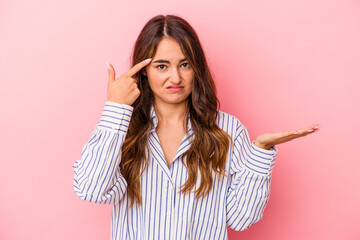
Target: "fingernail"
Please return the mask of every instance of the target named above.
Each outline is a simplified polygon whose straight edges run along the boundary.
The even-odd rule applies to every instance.
[[[147,59],[146,58],[145,62],[148,63],[153,59],[151,58]]]
[[[109,71],[111,68],[108,62],[106,62],[107,68]]]
[[[295,131],[291,134],[298,134],[299,132],[298,131]]]
[[[316,126],[315,128],[314,126],[314,129],[318,129],[319,127],[320,126]]]
[[[307,130],[307,132],[313,132],[315,130],[313,129],[309,129],[311,130]]]

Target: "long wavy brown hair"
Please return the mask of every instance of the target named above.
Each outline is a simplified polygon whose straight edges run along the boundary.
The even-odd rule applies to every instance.
[[[230,142],[230,136],[216,125],[216,120],[220,104],[217,98],[215,85],[197,34],[187,21],[178,16],[172,15],[157,15],[149,20],[142,29],[135,43],[132,56],[132,66],[145,59],[154,57],[159,43],[163,38],[173,38],[178,42],[183,53],[194,71],[194,76],[192,92],[188,98],[188,108],[190,119],[194,132],[194,138],[190,147],[184,155],[185,162],[183,162],[188,172],[188,179],[181,188],[181,192],[188,193],[192,191],[198,177],[198,169],[201,176],[199,188],[195,192],[195,198],[205,197],[210,191],[213,184],[211,169],[215,172],[217,176],[226,175],[225,168],[226,158]],[[135,76],[141,94],[132,105],[134,107],[127,135],[122,147],[122,159],[120,165],[120,170],[127,182],[127,189],[132,207],[136,199],[138,205],[141,205],[140,177],[147,165],[147,153],[149,132],[152,126],[150,112],[154,97],[146,76],[143,71],[139,71]]]

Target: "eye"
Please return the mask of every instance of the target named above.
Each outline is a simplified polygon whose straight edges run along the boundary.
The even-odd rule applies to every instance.
[[[164,70],[166,67],[166,65],[159,65],[156,67],[160,70]]]
[[[187,62],[186,62],[182,64],[181,67],[190,68],[190,64]]]

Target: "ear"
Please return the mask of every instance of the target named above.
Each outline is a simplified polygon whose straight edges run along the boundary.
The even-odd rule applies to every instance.
[[[143,68],[141,71],[142,74],[146,76],[147,76],[146,68]]]

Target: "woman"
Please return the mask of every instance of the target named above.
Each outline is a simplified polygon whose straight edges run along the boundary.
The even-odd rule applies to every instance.
[[[277,150],[275,145],[312,133],[318,129],[318,124],[301,130],[260,135],[251,143],[246,127],[235,117],[220,110],[214,83],[198,38],[192,27],[182,18],[172,15],[158,15],[149,20],[140,33],[134,47],[132,59],[132,68],[115,80],[115,69],[108,64],[109,77],[107,98],[102,115],[90,139],[84,147],[80,158],[73,166],[75,174],[74,189],[80,198],[92,202],[114,205],[111,220],[111,239],[227,239],[227,226],[239,231],[245,229],[261,219],[269,197],[271,175]]]

